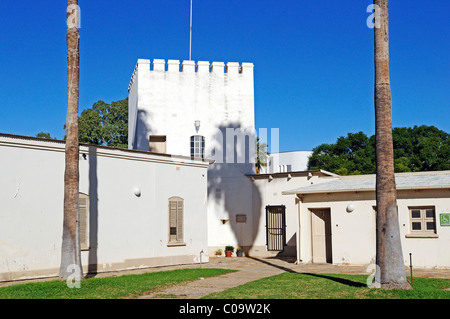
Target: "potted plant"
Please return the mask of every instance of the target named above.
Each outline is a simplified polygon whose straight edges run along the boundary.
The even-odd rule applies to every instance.
[[[234,250],[234,247],[232,246],[226,246],[225,249],[225,253],[226,257],[231,257],[232,254]]]
[[[242,257],[243,255],[243,248],[239,247],[239,249],[238,247],[236,251],[237,257]]]
[[[215,255],[218,257],[222,256],[222,250],[221,249],[217,249],[215,252]]]

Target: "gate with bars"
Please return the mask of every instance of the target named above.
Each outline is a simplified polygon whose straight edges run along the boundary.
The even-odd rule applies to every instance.
[[[286,245],[286,228],[285,205],[280,205],[278,206],[266,206],[266,243],[268,251],[276,251],[283,252]]]

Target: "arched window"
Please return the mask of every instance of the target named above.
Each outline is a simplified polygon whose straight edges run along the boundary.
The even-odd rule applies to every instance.
[[[191,136],[191,157],[204,158],[205,141],[205,137],[203,136],[197,135],[193,135],[195,136]]]
[[[184,244],[184,200],[179,197],[170,197],[169,200],[169,244]]]

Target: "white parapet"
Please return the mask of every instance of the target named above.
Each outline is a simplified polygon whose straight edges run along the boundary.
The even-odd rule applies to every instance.
[[[211,65],[211,72],[215,74],[224,74],[224,68],[225,66],[224,62],[213,62]]]
[[[226,65],[226,73],[229,75],[238,75],[239,71],[239,67],[240,67],[238,62],[228,62]]]
[[[185,73],[195,73],[195,62],[191,60],[184,60],[182,64],[182,72]]]
[[[167,68],[168,72],[175,72],[175,73],[179,72],[180,61],[178,60],[168,60],[167,64],[168,66]]]
[[[209,67],[210,63],[207,61],[198,61],[197,64],[197,72],[200,73],[209,73]]]
[[[161,59],[154,59],[153,62],[153,71],[165,71],[165,60]]]

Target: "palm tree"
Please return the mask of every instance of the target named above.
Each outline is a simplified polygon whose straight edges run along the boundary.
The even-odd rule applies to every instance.
[[[262,167],[266,167],[267,165],[267,161],[270,154],[267,150],[268,145],[266,143],[262,143],[260,142],[260,138],[256,137],[256,157],[255,170],[256,174],[260,174],[261,170]]]
[[[79,273],[82,277],[81,258],[78,222],[78,204],[79,182],[79,152],[78,129],[78,109],[79,87],[79,19],[78,0],[67,0],[67,61],[68,83],[68,94],[67,119],[65,157],[64,196],[64,214],[62,243],[60,272],[59,277],[65,280],[73,273],[67,268],[73,264],[78,267]]]
[[[375,115],[376,157],[376,198],[377,208],[376,231],[376,254],[377,272],[374,285],[382,288],[395,288],[406,289],[410,288],[406,278],[399,229],[396,188],[394,170],[393,147],[391,116],[391,95],[389,71],[389,39],[388,24],[389,20],[388,7],[388,0],[374,0],[375,10],[380,10],[380,14],[374,16],[380,19],[374,29],[375,61]]]

